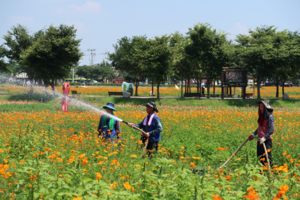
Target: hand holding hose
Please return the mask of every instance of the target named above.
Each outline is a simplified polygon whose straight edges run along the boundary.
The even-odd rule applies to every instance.
[[[265,137],[261,137],[263,138],[260,138],[260,145],[264,143],[266,141]]]
[[[132,128],[136,125],[133,123],[128,123],[128,125]]]
[[[255,136],[253,132],[248,138],[249,141],[253,140]]]
[[[132,127],[130,128],[135,128],[136,129],[137,128],[134,123],[128,123],[128,126]],[[143,132],[143,135],[147,138],[151,137],[150,136],[149,132],[145,132],[147,133]]]

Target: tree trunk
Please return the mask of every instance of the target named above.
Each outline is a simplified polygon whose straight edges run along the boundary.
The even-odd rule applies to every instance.
[[[284,95],[284,86],[285,80],[282,80],[282,95]]]
[[[54,96],[55,96],[55,92],[54,83],[55,85],[54,79],[52,79],[51,84],[53,95]]]
[[[157,99],[161,98],[160,97],[159,91],[160,81],[157,83]]]
[[[153,82],[154,82],[152,78],[152,96],[154,95],[154,89],[153,86],[154,88],[154,83]]]
[[[261,76],[257,75],[257,98],[260,99],[261,99],[260,90],[260,84],[261,80],[260,82],[260,77]]]
[[[276,85],[276,97],[279,97],[279,83],[278,76],[277,74]]]
[[[31,85],[30,83],[31,86],[30,87],[29,94],[33,94],[34,93],[33,86],[34,77],[33,76],[30,80]]]
[[[183,77],[182,75],[181,84],[181,98],[183,98]]]
[[[199,93],[199,82],[198,77],[196,77],[197,81],[197,93]]]
[[[209,77],[210,77],[208,74],[207,79],[207,99],[211,98],[210,97],[210,93],[209,95],[210,91],[210,84]]]
[[[45,93],[47,96],[47,85],[45,85]]]
[[[200,84],[199,89],[199,93],[202,94],[202,79],[200,77]]]
[[[136,87],[135,92],[135,96],[138,96],[138,86],[139,84],[136,80]]]

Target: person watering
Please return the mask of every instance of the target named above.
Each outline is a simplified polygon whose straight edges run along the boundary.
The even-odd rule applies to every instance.
[[[148,115],[147,115],[141,123],[136,125],[132,123],[129,123],[130,128],[135,126],[142,129],[146,132],[146,134],[141,136],[141,139],[142,141],[144,145],[146,141],[148,138],[148,143],[146,149],[152,151],[154,148],[157,152],[158,146],[158,144],[161,139],[162,125],[160,119],[155,113],[156,112],[157,114],[158,110],[155,103],[150,101],[142,106],[146,106],[146,111]]]
[[[99,124],[98,128],[99,136],[101,135],[104,138],[113,141],[117,136],[117,140],[121,140],[121,131],[120,122],[108,116],[109,115],[101,115]],[[111,115],[116,116],[112,113],[117,110],[114,107],[114,103],[108,102],[107,105],[103,106],[103,108],[107,110],[105,111]]]
[[[68,82],[64,82],[62,88],[63,93],[62,106],[62,111],[67,112],[68,112],[68,107],[69,97],[68,97],[70,90],[70,86]]]
[[[261,157],[261,162],[265,167],[265,163],[267,163],[267,161],[265,155],[265,151],[263,145],[264,142],[265,144],[268,152],[268,156],[270,163],[271,166],[272,164],[272,159],[271,155],[272,141],[271,135],[273,134],[274,130],[274,118],[272,114],[273,113],[273,109],[270,105],[270,101],[267,99],[262,100],[264,101],[258,101],[258,127],[254,133],[253,133],[249,136],[249,140],[251,140],[255,138],[253,137],[257,134],[260,139],[258,139],[257,146],[257,157]]]

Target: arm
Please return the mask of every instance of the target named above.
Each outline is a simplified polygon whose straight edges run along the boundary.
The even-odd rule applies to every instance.
[[[118,120],[116,123],[117,139],[120,140],[121,138],[121,130],[120,123]]]
[[[256,135],[258,134],[258,127],[254,132],[253,134]]]
[[[137,127],[142,129],[143,127],[143,120],[141,123],[134,125]]]
[[[272,115],[270,115],[268,121],[268,126],[269,128],[267,133],[266,133],[264,137],[266,138],[264,139],[266,139],[272,135],[274,131],[274,119]]]
[[[156,135],[160,133],[161,131],[162,133],[163,128],[162,130],[162,125],[160,119],[158,117],[155,119],[156,129],[154,130],[149,132],[150,135]]]

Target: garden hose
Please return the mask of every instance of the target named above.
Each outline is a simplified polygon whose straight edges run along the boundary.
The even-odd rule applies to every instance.
[[[218,171],[227,164],[228,164],[228,163],[236,154],[245,144],[249,139],[247,138],[238,148],[229,158],[226,162],[219,167],[216,171]]]
[[[218,171],[227,164],[228,164],[228,163],[236,154],[245,144],[249,139],[248,137],[238,148],[229,158],[226,162],[219,167],[216,171]],[[268,165],[268,169],[270,170],[270,164],[268,156],[266,146],[264,142],[263,145],[265,152]],[[259,137],[255,136],[254,137],[254,138],[259,139],[260,139]]]
[[[130,127],[139,131],[143,133],[144,136],[146,133],[145,131],[135,126],[133,127],[130,126],[128,122],[122,120],[122,122],[129,126]],[[143,149],[143,152],[146,153],[146,149],[148,144],[148,138],[145,143],[145,145]]]

